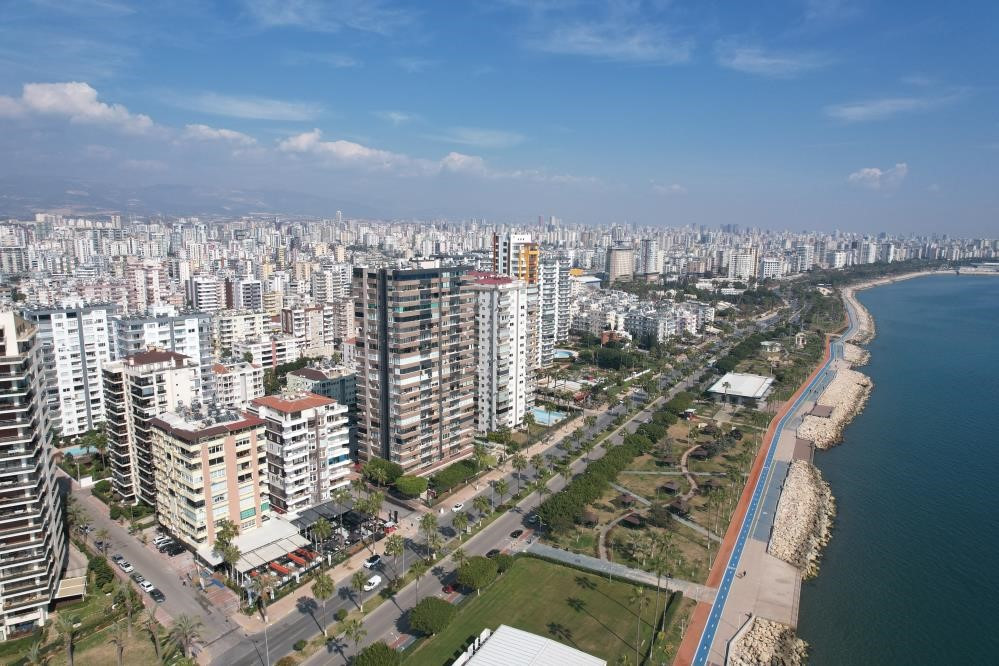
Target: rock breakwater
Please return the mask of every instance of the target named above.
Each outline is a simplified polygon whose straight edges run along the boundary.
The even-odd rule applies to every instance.
[[[796,636],[794,630],[788,625],[757,617],[753,617],[750,625],[730,647],[727,663],[733,666],[800,666],[806,662],[807,652],[807,643]]]
[[[844,368],[839,370],[816,402],[820,405],[833,407],[831,415],[827,418],[810,415],[805,416],[797,432],[800,438],[811,440],[817,448],[824,449],[829,448],[840,441],[843,429],[863,408],[873,388],[873,384],[867,376],[857,371]]]
[[[855,367],[866,365],[870,359],[870,353],[866,350],[859,346],[851,343],[844,343],[844,356],[845,360]]]
[[[819,470],[809,462],[795,459],[790,465],[779,500],[768,548],[770,554],[802,570],[804,579],[817,576],[821,550],[829,541],[832,522],[835,512],[835,502],[828,484],[823,479]]]

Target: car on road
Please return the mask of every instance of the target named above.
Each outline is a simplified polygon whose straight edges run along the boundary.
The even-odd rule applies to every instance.
[[[110,547],[111,543],[101,540],[95,540],[94,542],[94,546],[100,553],[109,547]]]
[[[519,538],[523,535],[524,531],[520,529],[519,529],[510,533],[510,538],[514,539],[518,539]]]
[[[163,543],[167,542],[172,541],[171,537],[163,535],[156,537],[153,541],[154,546],[158,546]]]
[[[532,514],[527,518],[526,522],[531,525],[533,525],[538,524],[540,519],[539,518],[537,514]]]
[[[140,584],[146,580],[139,572],[133,572],[130,577],[135,583]]]
[[[382,559],[380,555],[375,554],[366,559],[363,563],[363,567],[369,569],[375,568],[380,565]]]
[[[119,568],[125,573],[130,573],[134,571],[134,567],[126,560],[122,560],[118,562]]]
[[[141,589],[148,593],[155,589],[156,589],[150,581],[144,580],[138,585]]]
[[[117,564],[118,563],[123,560],[124,560],[124,557],[120,554],[116,553],[110,557],[111,561]]]
[[[168,540],[161,542],[156,546],[159,551],[163,552],[176,542],[172,539],[168,539]]]
[[[185,548],[179,544],[173,544],[162,551],[166,554],[171,557],[178,555],[184,552]]]
[[[370,591],[374,589],[381,584],[382,580],[381,576],[375,575],[368,579],[364,585],[363,588],[364,591]]]
[[[463,503],[462,502],[458,502],[453,505],[452,509],[454,513],[457,513],[461,511],[464,507]]]
[[[163,603],[165,600],[165,595],[161,591],[156,588],[149,590],[150,597],[157,603]]]
[[[492,549],[486,553],[486,557],[489,558],[494,558],[499,555],[501,551],[498,549]]]

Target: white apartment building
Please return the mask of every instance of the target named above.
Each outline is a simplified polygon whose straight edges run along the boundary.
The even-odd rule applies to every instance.
[[[225,306],[232,309],[255,311],[263,310],[263,286],[260,280],[245,278],[233,280],[227,280],[225,284]]]
[[[188,281],[188,299],[193,309],[202,312],[212,313],[224,309],[226,305],[225,290],[225,283],[219,278],[214,276],[194,275]]]
[[[796,246],[795,253],[795,272],[802,272],[812,270],[815,264],[815,249],[812,245],[803,244]]]
[[[44,368],[44,389],[53,428],[60,436],[76,436],[91,430],[104,421],[104,404],[101,374],[103,365],[112,360],[113,348],[110,332],[111,318],[116,308],[112,305],[26,310],[23,316],[37,326]]]
[[[226,350],[231,351],[236,344],[251,340],[256,340],[262,338],[270,333],[271,327],[270,319],[263,311],[237,310],[227,310],[215,314],[212,318],[212,342],[215,353],[221,356]]]
[[[779,278],[783,273],[783,259],[779,257],[765,257],[761,259],[760,266],[760,276],[762,280]]]
[[[201,367],[196,389],[205,400],[209,400],[214,391],[211,316],[204,313],[178,314],[176,308],[171,305],[153,308],[147,316],[113,317],[115,358],[121,359],[147,349],[162,349],[175,352],[191,359]]]
[[[497,273],[518,279],[529,284],[535,284],[538,280],[538,269],[540,254],[537,243],[533,242],[531,234],[509,234],[505,235],[493,234],[493,270]]]
[[[351,465],[347,407],[329,398],[306,392],[287,392],[282,394],[256,398],[249,406],[250,411],[265,422],[267,443],[268,477],[271,509],[278,513],[294,513],[327,500],[334,489],[348,485]]]
[[[540,258],[539,271],[538,310],[538,324],[537,367],[545,367],[553,363],[555,347],[569,337],[571,285],[569,277],[570,261],[565,255],[546,253]]]
[[[0,544],[0,640],[44,624],[48,617],[48,608],[56,597],[66,561],[67,548],[60,496],[56,487],[52,432],[48,419],[48,410],[43,395],[43,367],[41,345],[34,325],[9,311],[0,312],[0,442]]]
[[[125,278],[127,285],[127,312],[135,314],[144,314],[150,307],[163,304],[169,290],[169,281],[166,268],[163,262],[157,259],[144,259],[130,256],[125,258]]]
[[[475,293],[476,379],[476,431],[481,432],[495,431],[505,427],[512,430],[521,424],[526,413],[534,405],[535,379],[533,370],[535,360],[531,354],[532,327],[535,323],[531,310],[531,288],[524,282],[506,276],[473,274],[468,275],[469,289]]]
[[[747,281],[756,277],[757,271],[757,256],[755,250],[734,252],[729,256],[728,271],[728,279]]]
[[[641,239],[640,250],[638,261],[638,272],[645,275],[653,275],[662,273],[662,263],[657,239]]]
[[[200,369],[190,358],[170,351],[155,349],[141,352],[108,364],[103,369],[104,393],[107,415],[107,431],[112,490],[126,503],[144,502],[152,507],[156,507],[157,493],[150,427],[152,419],[179,406],[191,406],[200,402],[201,396],[198,390]]]
[[[634,273],[634,252],[631,247],[617,246],[607,248],[606,253],[606,261],[605,269],[608,275],[608,280],[611,285],[618,280],[632,280]]]
[[[229,520],[244,534],[262,526],[264,517],[270,512],[264,421],[254,416],[237,410],[192,411],[186,410],[165,412],[150,422],[158,497],[156,508],[158,522],[172,535],[195,549],[213,544],[218,530],[217,523],[222,520]]]
[[[299,338],[292,335],[273,335],[262,339],[248,340],[234,345],[233,352],[237,358],[243,358],[248,354],[252,355],[250,362],[261,365],[265,370],[273,369],[277,366],[295,361],[303,356],[303,346]]]
[[[261,365],[239,361],[226,364],[219,363],[213,366],[216,384],[215,388],[216,392],[214,404],[224,408],[245,408],[249,402],[256,398],[264,395],[264,370]]]

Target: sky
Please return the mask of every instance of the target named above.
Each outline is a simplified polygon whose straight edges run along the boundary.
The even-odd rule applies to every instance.
[[[998,3],[857,0],[655,1],[520,0],[427,2],[278,0],[134,2],[123,0],[0,0],[0,175],[36,182],[62,178],[136,186],[178,184],[221,189],[271,189],[307,194],[368,208],[389,217],[447,216],[517,222],[548,215],[586,223],[736,224],[774,229],[877,231],[999,236]]]

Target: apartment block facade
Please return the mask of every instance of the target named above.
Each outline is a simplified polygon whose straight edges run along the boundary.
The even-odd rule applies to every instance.
[[[475,419],[474,402],[475,369],[473,327],[475,307],[473,293],[463,286],[466,267],[430,266],[404,269],[355,267],[354,274],[355,321],[357,326],[356,353],[358,404],[358,458],[363,461],[377,456],[400,464],[409,473],[426,474],[471,454]]]
[[[244,408],[254,399],[264,395],[264,371],[261,365],[238,361],[225,364],[217,364],[213,367],[216,383],[216,391],[214,404],[226,408]]]

